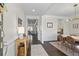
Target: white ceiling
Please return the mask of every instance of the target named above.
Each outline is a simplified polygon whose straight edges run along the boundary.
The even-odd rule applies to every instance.
[[[24,10],[27,15],[40,15],[44,14],[50,5],[51,4],[45,3],[23,3],[19,5],[23,8],[21,9],[25,9]],[[32,12],[32,8],[33,9],[37,10],[34,12]]]
[[[22,3],[20,4],[19,4],[22,9],[24,10],[26,15],[42,15],[47,14],[57,16],[74,16],[75,14],[74,15],[75,11],[75,8],[73,7],[74,3]],[[77,7],[77,15],[79,15],[79,4]],[[34,12],[32,12],[32,8],[33,9],[37,10]]]

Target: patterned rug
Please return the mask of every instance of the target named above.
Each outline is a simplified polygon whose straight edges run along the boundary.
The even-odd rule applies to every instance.
[[[31,56],[48,56],[48,55],[45,50],[41,44],[36,44],[38,45],[31,45]]]
[[[69,56],[73,56],[73,54],[72,50],[71,50],[67,48],[67,49],[66,51],[66,47],[61,45],[60,42],[50,42],[51,46],[52,45],[65,54]],[[78,53],[74,52],[74,56],[78,56]],[[58,43],[59,43],[59,44],[58,45]]]

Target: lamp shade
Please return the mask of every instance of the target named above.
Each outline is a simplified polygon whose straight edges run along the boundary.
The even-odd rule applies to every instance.
[[[18,34],[24,34],[24,27],[19,27],[17,28],[18,30]]]

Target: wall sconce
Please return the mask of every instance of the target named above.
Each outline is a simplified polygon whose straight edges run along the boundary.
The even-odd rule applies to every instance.
[[[0,13],[3,13],[4,9],[4,3],[0,3]]]

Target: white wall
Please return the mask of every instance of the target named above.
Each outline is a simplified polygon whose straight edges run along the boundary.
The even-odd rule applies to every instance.
[[[78,24],[79,25],[79,24],[79,20],[75,20],[67,21],[67,19],[65,18],[61,20],[60,23],[62,23],[58,26],[60,27],[64,28],[63,29],[64,34],[76,34],[77,35],[78,34],[79,36],[79,26],[78,27],[77,29],[73,28],[73,24]]]
[[[64,34],[76,34],[77,35],[78,34],[79,36],[79,28],[75,29],[74,27],[73,29],[73,24],[78,24],[79,25],[79,20],[75,20],[67,21],[67,19],[65,18],[61,20],[60,23],[62,23],[58,26],[60,27],[64,28],[63,29]],[[79,27],[79,26],[78,26],[78,27]]]
[[[42,42],[45,41],[50,41],[57,40],[57,29],[58,23],[56,22],[58,22],[56,18],[52,16],[48,15],[44,15],[43,17],[42,15]],[[47,22],[49,22],[53,23],[53,28],[47,28]]]
[[[66,18],[63,19],[59,22],[62,23],[58,26],[61,28],[63,28],[63,34],[67,35],[68,34],[70,33],[69,29],[70,31],[69,27],[69,25],[70,27],[69,22],[66,21]]]
[[[71,30],[69,30],[71,34],[78,34],[79,36],[79,20],[73,20],[69,22],[69,29]],[[77,28],[73,28],[73,24],[78,24],[78,28],[76,29]]]
[[[19,8],[17,4],[11,3],[7,3],[6,5],[5,3],[7,11],[4,12],[3,17],[3,27],[5,36],[3,40],[4,41],[8,42],[7,43],[8,46],[9,44],[8,49],[7,56],[14,56],[16,51],[15,50],[15,41],[17,37],[17,21],[18,17],[22,19],[23,21],[23,25],[25,28],[24,23],[25,25],[24,21],[25,23],[25,17],[23,16],[25,16],[23,11]],[[4,46],[4,51],[5,51],[6,46]],[[6,52],[4,52],[4,53],[5,53]]]
[[[39,16],[38,23],[38,40],[40,40],[41,42],[42,38],[42,29],[41,28],[42,24],[42,20],[41,16]]]
[[[62,20],[63,24],[62,23],[63,27],[63,29],[64,31],[63,30],[64,34],[69,35],[70,33],[70,26],[69,22],[66,21],[66,18],[63,22]]]

